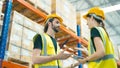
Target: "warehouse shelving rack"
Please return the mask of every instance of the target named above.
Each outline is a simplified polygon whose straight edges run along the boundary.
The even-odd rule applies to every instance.
[[[37,8],[36,8],[32,5],[24,0],[12,0],[13,9],[11,10],[15,10],[29,18],[34,21],[38,23],[39,24],[45,24],[43,22],[45,19],[47,15],[47,14]],[[61,31],[55,35],[58,35],[55,37],[60,39],[57,39],[58,43],[59,41],[61,45],[63,42],[64,41],[68,39],[70,39],[70,41],[66,44],[68,45],[72,45],[76,46],[77,43],[80,43],[87,47],[88,43],[88,42],[79,36],[78,36],[73,32],[71,30],[67,29],[67,27],[63,25],[60,26]],[[13,63],[9,61],[3,61],[3,66],[6,66],[4,65],[11,67],[9,68],[13,67],[12,68],[15,66],[18,66],[14,68],[25,68],[27,67],[19,64]],[[63,36],[64,34],[64,38]]]

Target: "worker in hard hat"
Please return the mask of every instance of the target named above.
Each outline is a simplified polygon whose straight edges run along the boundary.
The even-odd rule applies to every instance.
[[[33,42],[34,44],[32,59],[34,66],[34,68],[61,68],[61,64],[60,60],[66,59],[71,56],[71,54],[67,54],[63,52],[65,51],[60,51],[60,49],[55,39],[55,33],[59,32],[60,23],[61,25],[63,21],[63,19],[61,17],[55,14],[51,14],[50,16],[49,14],[45,20],[45,22],[44,33],[42,34],[36,34],[33,39],[35,41]]]
[[[89,56],[83,59],[78,59],[79,62],[75,64],[70,65],[73,67],[74,67],[80,64],[80,63],[85,64],[83,63],[88,63],[88,68],[117,68],[117,66],[114,56],[114,51],[113,46],[111,42],[107,32],[106,31],[105,26],[103,22],[105,20],[105,16],[104,12],[101,8],[97,7],[94,7],[92,8],[88,11],[89,12],[82,17],[86,20],[87,20],[87,24],[90,30],[90,39],[88,49],[89,54],[88,54]]]

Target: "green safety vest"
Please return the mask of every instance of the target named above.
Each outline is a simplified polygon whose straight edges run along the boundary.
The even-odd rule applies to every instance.
[[[41,34],[42,40],[43,45],[41,46],[43,47],[41,53],[41,55],[45,56],[56,55],[55,49],[53,43],[51,39],[48,35],[44,33],[45,34]],[[36,64],[35,63],[34,68],[60,68],[61,67],[61,63],[60,60],[53,60],[53,61],[41,64]],[[60,49],[58,45],[57,46],[57,53],[59,53]]]
[[[113,46],[107,34],[103,28],[101,27],[95,27],[99,32],[104,45],[105,51],[105,56],[99,59],[92,61],[91,60],[88,64],[88,68],[117,68],[117,65],[114,58],[114,51]],[[93,46],[92,40],[90,39],[88,48],[89,54],[89,56],[95,52],[95,50]]]

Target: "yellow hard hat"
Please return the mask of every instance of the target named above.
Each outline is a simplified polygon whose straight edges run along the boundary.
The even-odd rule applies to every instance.
[[[63,19],[61,17],[54,13],[54,14],[47,15],[47,16],[44,22],[46,23],[46,21],[50,18],[56,18],[60,21],[61,25],[63,23]]]
[[[103,20],[105,20],[105,18],[104,11],[98,7],[94,7],[90,9],[89,9],[88,13],[83,16],[84,19],[86,19],[88,14],[96,14],[98,16],[102,17]]]

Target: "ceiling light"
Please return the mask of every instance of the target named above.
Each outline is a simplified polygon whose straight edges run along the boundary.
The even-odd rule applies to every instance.
[[[116,5],[108,7],[102,8],[103,9],[105,13],[107,13],[115,11],[120,10],[119,6],[120,8],[120,4],[119,4],[117,5]]]

